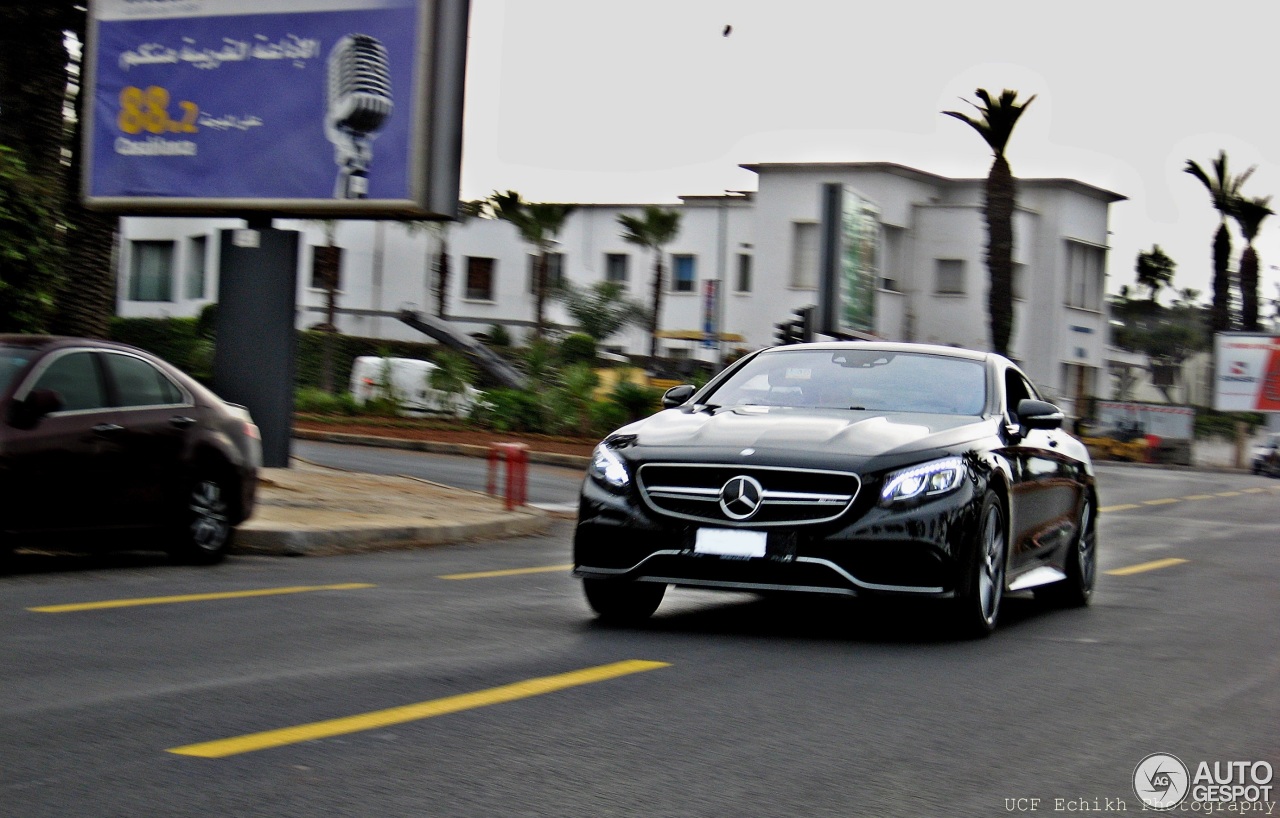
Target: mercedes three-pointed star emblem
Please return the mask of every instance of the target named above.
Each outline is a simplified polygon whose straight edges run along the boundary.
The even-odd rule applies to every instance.
[[[746,520],[755,515],[762,504],[763,488],[757,480],[749,476],[741,475],[732,478],[725,483],[720,490],[719,505],[725,515],[734,520]]]

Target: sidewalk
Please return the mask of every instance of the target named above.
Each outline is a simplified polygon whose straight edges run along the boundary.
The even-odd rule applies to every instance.
[[[331,469],[295,458],[291,468],[270,468],[260,470],[258,500],[254,516],[238,528],[232,552],[286,556],[317,555],[448,544],[475,539],[523,536],[546,532],[558,514],[528,506],[507,510],[503,499],[406,476],[387,476]]]

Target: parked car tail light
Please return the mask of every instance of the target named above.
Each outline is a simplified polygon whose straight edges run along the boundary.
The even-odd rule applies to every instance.
[[[957,457],[949,457],[891,473],[887,476],[880,497],[881,504],[885,505],[945,494],[959,486],[964,469],[962,460]]]

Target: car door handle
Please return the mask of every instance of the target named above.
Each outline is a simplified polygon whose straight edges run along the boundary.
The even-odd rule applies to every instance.
[[[92,427],[91,430],[95,435],[102,437],[112,436],[123,431],[123,426],[112,423],[102,423]]]
[[[196,423],[196,419],[186,416],[175,416],[169,419],[170,424],[180,429],[185,429]]]

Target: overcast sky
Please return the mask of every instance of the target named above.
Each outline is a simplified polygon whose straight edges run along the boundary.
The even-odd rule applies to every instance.
[[[992,157],[976,131],[939,111],[967,109],[976,87],[1037,95],[1017,126],[1006,154],[1017,177],[1070,177],[1128,197],[1112,207],[1109,291],[1132,283],[1135,255],[1157,243],[1178,263],[1174,285],[1210,292],[1211,242],[1218,220],[1202,185],[1182,169],[1189,158],[1208,169],[1219,149],[1226,149],[1234,173],[1259,165],[1244,191],[1253,196],[1280,194],[1280,124],[1276,77],[1280,70],[1280,3],[1234,0],[1184,5],[1126,0],[1049,3],[1007,0],[942,2],[817,0],[472,0],[462,183],[464,199],[514,188],[530,201],[674,203],[679,196],[756,189],[756,176],[738,167],[745,162],[890,161],[946,176],[985,177]],[[1275,298],[1280,264],[1280,215],[1265,224],[1258,242],[1267,298]]]

